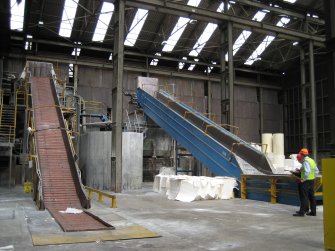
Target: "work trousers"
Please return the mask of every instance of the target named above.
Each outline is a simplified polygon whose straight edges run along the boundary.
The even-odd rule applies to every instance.
[[[299,196],[301,205],[300,206],[300,211],[301,213],[305,213],[309,211],[309,207],[311,211],[311,213],[316,214],[316,202],[314,194],[314,180],[308,180],[299,184],[299,188],[298,186],[299,192]]]

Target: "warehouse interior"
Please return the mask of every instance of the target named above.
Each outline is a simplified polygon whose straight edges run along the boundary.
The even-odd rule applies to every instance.
[[[334,195],[331,185],[335,182],[335,107],[332,102],[335,96],[335,2],[330,0],[60,0],[5,0],[0,2],[0,77],[0,250],[270,250],[335,250]],[[291,217],[300,206],[297,178],[290,173],[301,166],[295,157],[303,147],[321,170],[315,177],[314,189],[317,206],[317,217]]]

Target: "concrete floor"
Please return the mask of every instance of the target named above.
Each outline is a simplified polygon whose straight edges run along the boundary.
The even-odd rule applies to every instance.
[[[312,250],[323,250],[323,217],[322,206],[317,206],[318,217],[293,217],[292,215],[298,208],[291,206],[239,199],[215,201],[200,201],[188,203],[167,200],[167,198],[152,191],[152,183],[146,183],[141,191],[127,192],[117,195],[117,209],[109,208],[111,200],[107,199],[102,203],[97,203],[94,197],[91,211],[117,228],[122,226],[141,225],[161,235],[159,238],[154,238],[114,241],[99,241],[91,243],[41,246],[32,246],[31,233],[62,233],[56,222],[50,216],[47,211],[37,211],[29,194],[24,194],[21,186],[13,189],[0,188],[0,248],[9,245],[13,245],[15,250],[135,250],[246,250],[250,251],[301,250],[307,251]]]

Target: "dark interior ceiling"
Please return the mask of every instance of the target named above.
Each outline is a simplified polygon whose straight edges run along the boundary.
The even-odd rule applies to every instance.
[[[23,32],[9,31],[9,0],[1,1],[1,52],[9,51],[10,37],[12,50],[17,52],[21,49],[23,53],[62,53],[70,56],[75,42],[80,41],[82,45],[80,57],[91,57],[108,62],[109,55],[113,48],[113,22],[114,14],[108,28],[107,33],[103,42],[93,42],[92,38],[101,9],[103,1],[99,0],[79,0],[78,6],[70,39],[58,35],[65,0],[26,0],[24,27]],[[188,25],[172,52],[162,52],[163,42],[167,40],[177,21],[179,16],[159,12],[150,10],[146,21],[139,35],[134,47],[125,46],[125,51],[129,53],[126,58],[126,63],[133,61],[142,63],[146,60],[139,60],[139,55],[153,56],[157,53],[175,60],[159,60],[157,67],[171,67],[177,69],[179,60],[186,55],[189,61],[195,59],[188,55],[205,28],[208,22],[198,20]],[[258,5],[269,6],[289,11],[297,15],[304,16],[305,19],[290,16],[291,20],[285,28],[300,31],[306,31],[306,20],[308,20],[308,33],[313,35],[324,36],[325,31],[323,19],[323,0],[298,0],[293,5],[282,0],[263,1],[249,0],[234,0],[227,14],[251,20],[257,11],[262,10]],[[292,45],[294,41],[281,38],[272,33],[276,38],[265,50],[261,55],[261,59],[250,66],[243,64],[267,35],[254,31],[239,50],[234,57],[235,66],[257,70],[279,72],[286,71],[294,65],[299,56],[299,47]],[[198,56],[199,62],[208,63],[220,61],[220,32],[217,28]],[[275,25],[285,15],[271,10],[266,16],[262,23]],[[126,5],[125,12],[126,34],[131,25],[135,15],[137,8]],[[222,2],[217,0],[202,0],[198,8],[215,11]],[[28,34],[33,36],[32,43],[34,48],[31,52],[23,50]],[[233,33],[233,42],[240,35],[244,28],[234,26]],[[182,5],[186,5],[187,0],[164,1]],[[195,67],[194,71],[203,71],[207,68],[203,65]],[[311,20],[312,15],[316,15],[320,18]],[[43,25],[39,25],[39,21],[43,21]],[[323,50],[320,46],[315,50]],[[245,29],[250,30],[247,25]]]

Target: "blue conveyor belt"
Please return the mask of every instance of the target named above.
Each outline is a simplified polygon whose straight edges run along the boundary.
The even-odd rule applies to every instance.
[[[249,144],[227,130],[217,125],[212,121],[190,107],[175,99],[174,97],[163,91],[158,91],[155,98],[143,90],[139,88],[137,90],[137,96],[139,104],[147,115],[169,134],[173,138],[187,149],[212,172],[216,175],[234,177],[240,179],[241,170],[235,156],[238,156],[255,168],[263,173],[272,174],[271,164],[263,153],[254,148]]]

